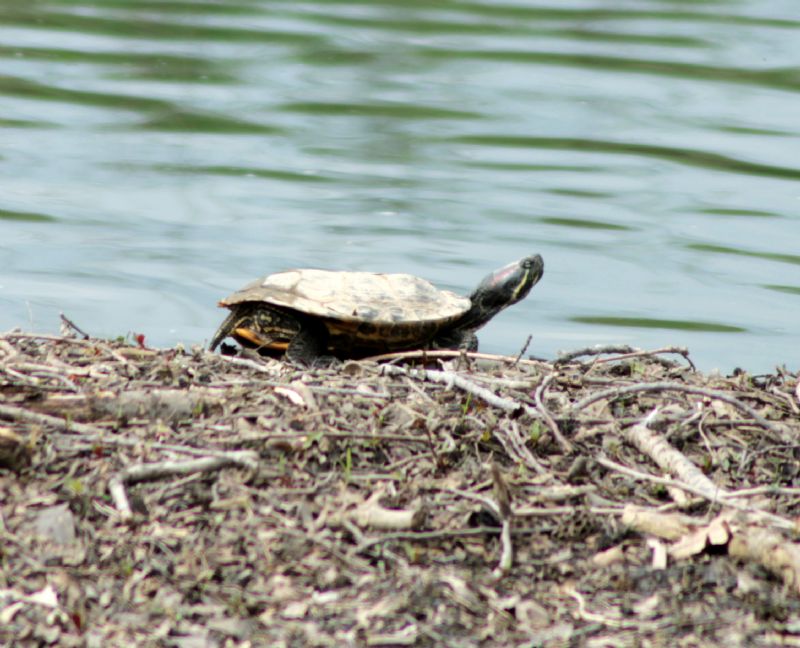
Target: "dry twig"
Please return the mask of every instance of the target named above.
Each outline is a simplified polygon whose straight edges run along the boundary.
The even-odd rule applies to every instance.
[[[166,477],[218,470],[230,466],[236,466],[252,472],[256,471],[258,467],[258,455],[251,451],[234,451],[214,456],[182,461],[165,461],[154,463],[131,466],[114,475],[109,479],[108,488],[122,519],[127,520],[132,517],[132,512],[125,490],[125,486],[131,484],[139,482],[160,479]]]
[[[666,347],[650,351],[635,348],[628,345],[599,345],[592,347],[587,347],[560,354],[553,364],[557,366],[569,363],[582,356],[593,356],[609,354],[619,354],[614,357],[594,360],[596,364],[612,362],[637,357],[654,357],[663,354],[679,354],[685,359],[692,369],[697,371],[690,358],[688,349],[681,347]]]
[[[60,316],[63,326],[67,331],[71,330],[75,332],[81,336],[84,340],[88,340],[91,337],[62,312]]]
[[[551,373],[543,379],[535,393],[535,398],[538,411],[562,449],[567,454],[572,454],[573,450],[573,444],[565,438],[561,432],[557,424],[545,406],[543,397],[546,390],[549,385],[555,377],[555,373]]]
[[[675,391],[700,395],[710,399],[716,399],[734,406],[749,415],[756,422],[764,428],[783,436],[785,431],[780,425],[764,418],[752,408],[729,394],[715,390],[685,384],[668,382],[655,382],[629,385],[602,390],[593,393],[573,404],[572,411],[575,415],[590,405],[601,400],[613,400],[629,394],[658,391]]]

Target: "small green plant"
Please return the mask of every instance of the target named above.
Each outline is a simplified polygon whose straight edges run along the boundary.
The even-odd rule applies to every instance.
[[[84,488],[83,484],[79,479],[73,478],[66,479],[65,486],[72,496],[81,496],[84,492]]]
[[[414,563],[418,561],[419,556],[417,547],[410,543],[403,543],[402,547],[404,551],[409,562]]]
[[[352,454],[351,449],[349,446],[345,451],[344,459],[343,464],[343,474],[345,482],[348,483],[350,482],[352,475]]]
[[[663,499],[667,498],[669,494],[667,490],[665,485],[661,484],[653,484],[651,491],[651,495],[659,499]]]
[[[202,400],[198,400],[195,404],[192,409],[192,415],[195,417],[200,417],[204,412],[204,403]]]
[[[314,432],[308,435],[305,440],[303,445],[303,449],[306,450],[310,448],[314,443],[322,439],[325,434],[321,431]]]
[[[462,406],[462,420],[466,417],[469,412],[472,402],[472,394],[468,392],[466,398]]]
[[[529,432],[529,437],[532,444],[537,445],[543,433],[543,427],[541,421],[535,419],[531,424]]]
[[[125,578],[129,578],[134,572],[134,567],[133,563],[128,560],[123,559],[120,563],[120,571]]]
[[[278,463],[277,467],[279,472],[282,474],[286,473],[288,463],[287,458],[285,454],[281,454],[278,458]]]

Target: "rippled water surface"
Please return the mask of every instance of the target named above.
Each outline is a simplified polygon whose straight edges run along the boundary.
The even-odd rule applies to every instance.
[[[472,1],[346,0],[314,1],[41,0],[0,5],[0,327],[56,331],[61,310],[96,336],[142,332],[153,345],[206,343],[222,316],[215,301],[254,277],[291,266],[411,272],[466,293],[490,270],[534,251],[545,256],[546,275],[527,300],[495,318],[482,333],[482,350],[515,354],[532,334],[531,353],[551,358],[559,349],[618,342],[647,347],[688,345],[701,368],[768,370],[780,362],[797,369],[800,284],[800,9],[795,0],[716,0]]]

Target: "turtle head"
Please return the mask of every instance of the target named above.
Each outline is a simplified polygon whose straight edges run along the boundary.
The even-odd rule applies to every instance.
[[[537,254],[520,259],[494,271],[484,278],[470,296],[472,306],[465,319],[465,326],[474,329],[481,327],[500,311],[524,299],[543,274],[544,265],[542,257]]]

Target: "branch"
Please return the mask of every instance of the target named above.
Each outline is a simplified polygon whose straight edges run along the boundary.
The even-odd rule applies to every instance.
[[[541,418],[541,414],[535,409],[515,400],[498,396],[491,391],[477,384],[454,372],[437,370],[424,370],[408,369],[391,365],[383,365],[380,370],[386,374],[396,376],[401,375],[442,384],[449,388],[456,387],[473,395],[483,400],[492,406],[512,414],[518,414],[524,412],[535,418]]]
[[[122,519],[127,520],[132,517],[132,513],[125,489],[126,485],[144,481],[154,480],[177,475],[187,475],[199,472],[208,472],[221,469],[233,465],[254,472],[258,467],[258,455],[253,451],[235,451],[215,456],[182,461],[166,461],[132,466],[115,474],[109,479],[108,488]]]
[[[597,401],[607,399],[612,400],[628,394],[653,391],[677,391],[701,395],[711,399],[719,400],[734,406],[747,414],[761,426],[783,437],[784,429],[778,424],[768,420],[763,417],[751,407],[743,403],[737,399],[723,392],[679,383],[665,382],[654,382],[612,388],[595,392],[573,404],[571,410],[574,415]]]

